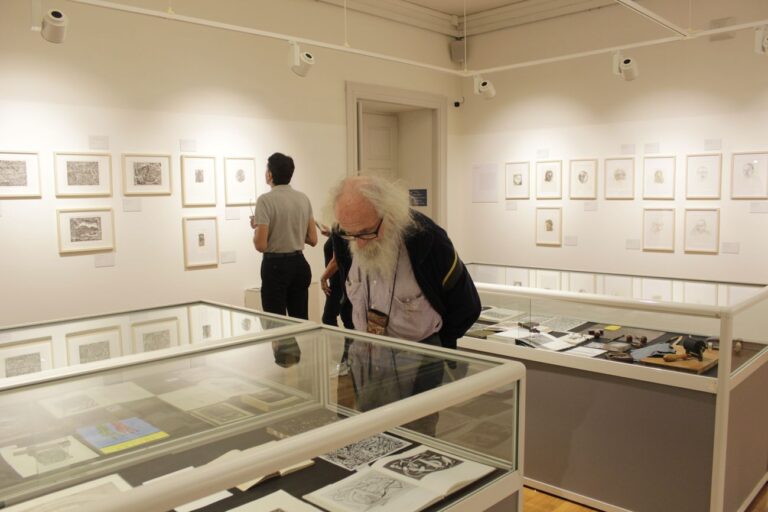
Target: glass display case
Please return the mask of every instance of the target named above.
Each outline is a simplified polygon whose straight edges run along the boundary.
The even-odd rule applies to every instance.
[[[26,325],[0,328],[0,377],[13,377],[51,369],[103,361],[122,356],[205,343],[254,334],[267,330],[297,325],[300,320],[203,301],[163,307],[92,316]]]
[[[740,302],[732,303],[734,283],[699,283],[715,286],[715,305],[675,301],[676,294],[665,295],[664,300],[480,282],[485,271],[498,277],[516,273],[482,268],[478,279],[478,265],[473,272],[484,308],[480,321],[459,341],[459,348],[521,360],[528,370],[528,401],[537,405],[528,409],[526,483],[604,510],[743,511],[768,479],[768,399],[763,391],[768,384],[768,288],[740,285]],[[543,451],[558,446],[568,453],[568,464],[542,457]],[[632,290],[652,278],[627,276]],[[559,274],[552,279],[564,281],[572,272],[544,270]],[[642,475],[642,485],[625,477],[630,467],[631,474]],[[683,477],[687,485],[667,485]],[[670,281],[673,292],[683,281]]]
[[[379,503],[377,510],[481,510],[507,499],[504,510],[517,510],[522,477],[522,418],[524,407],[524,367],[517,363],[301,322],[209,343],[185,343],[174,347],[5,379],[0,384],[0,501],[11,510],[279,510],[362,510]],[[350,373],[339,374],[336,365],[346,353]],[[266,316],[254,314],[263,323]]]

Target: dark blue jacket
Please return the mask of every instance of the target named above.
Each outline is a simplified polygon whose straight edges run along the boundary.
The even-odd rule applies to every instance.
[[[430,304],[444,321],[439,334],[443,348],[456,348],[457,339],[461,337],[478,318],[481,310],[480,298],[469,274],[454,248],[446,232],[428,217],[411,209],[411,213],[416,225],[406,233],[404,239],[416,281]],[[341,280],[344,284],[352,262],[347,241],[341,239],[335,231],[332,236],[333,244]],[[346,286],[343,286],[344,296],[346,301]]]

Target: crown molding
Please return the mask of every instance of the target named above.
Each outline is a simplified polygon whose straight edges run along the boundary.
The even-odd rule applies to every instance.
[[[347,9],[374,16],[448,36],[455,37],[461,36],[458,17],[420,6],[401,0],[347,0]],[[324,3],[344,8],[345,0],[315,0]]]

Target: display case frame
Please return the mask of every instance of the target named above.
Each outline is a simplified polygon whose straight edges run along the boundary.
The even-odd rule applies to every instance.
[[[647,504],[652,501],[635,482],[630,483],[618,473],[605,472],[604,468],[632,464],[618,449],[603,452],[600,444],[627,438],[607,431],[632,432],[631,444],[641,446],[647,442],[645,457],[653,459],[648,463],[636,462],[637,466],[662,474],[680,458],[697,459],[701,464],[691,464],[686,478],[706,482],[706,500],[687,487],[654,485],[654,496],[664,498],[667,507],[676,510],[744,511],[768,480],[764,458],[768,456],[768,443],[758,435],[768,427],[768,408],[760,388],[768,382],[768,347],[761,328],[768,308],[768,288],[755,287],[756,293],[745,300],[726,306],[712,306],[610,297],[603,295],[543,290],[524,287],[475,282],[484,305],[521,309],[520,304],[529,304],[530,315],[550,311],[557,304],[558,314],[574,316],[573,312],[614,311],[615,324],[649,328],[654,327],[635,323],[640,318],[658,317],[660,326],[674,332],[715,335],[719,338],[720,354],[717,369],[701,375],[683,373],[672,370],[586,357],[520,346],[513,343],[465,337],[458,342],[460,348],[504,357],[523,362],[528,369],[529,399],[534,404],[543,400],[566,407],[580,402],[591,410],[576,416],[579,420],[563,417],[564,427],[556,433],[539,434],[536,428],[552,420],[545,408],[532,407],[528,412],[529,429],[526,437],[528,458],[526,484],[606,511],[653,510]],[[700,441],[697,447],[682,442],[678,449],[667,453],[656,448],[658,431],[651,426],[644,432],[636,429],[640,411],[688,431],[686,437]],[[569,470],[585,472],[592,470],[592,479],[600,479],[600,486],[591,486],[588,478],[567,480],[571,472],[553,467],[540,458],[538,447],[554,444],[572,446]],[[586,453],[580,451],[576,443],[592,446],[601,455],[589,454],[602,460],[600,468],[588,463]],[[601,431],[592,434],[583,432],[591,425],[589,412],[599,410]],[[736,337],[742,340],[745,353],[734,359],[733,342]],[[583,401],[575,394],[580,385],[582,393],[589,389],[589,400]],[[698,325],[704,332],[684,331],[683,326]],[[677,407],[691,407],[689,420]],[[621,493],[604,490],[621,488]]]
[[[385,430],[397,431],[400,425],[499,388],[507,383],[516,385],[518,424],[524,425],[525,370],[522,365],[487,356],[466,354],[448,349],[331,328],[306,321],[292,325],[203,344],[188,344],[150,352],[127,355],[113,359],[0,380],[0,392],[10,392],[47,386],[58,386],[73,379],[143,368],[147,364],[155,364],[218,352],[269,343],[286,337],[315,336],[320,342],[311,345],[322,361],[329,361],[327,338],[334,337],[337,341],[353,335],[356,340],[385,345],[439,357],[479,362],[488,367],[464,378],[365,412],[359,413],[332,424],[272,443],[268,443],[230,460],[216,461],[179,474],[172,479],[159,480],[151,485],[138,486],[121,494],[120,499],[108,504],[100,503],[81,510],[167,510],[291,465]],[[450,504],[445,510],[468,511],[488,508],[517,491],[516,508],[521,509],[521,499],[523,452],[521,439],[524,434],[521,426],[517,431],[519,447],[515,455],[517,462],[514,468]],[[331,391],[328,386],[332,370],[330,364],[322,363],[314,376],[320,405],[332,408]],[[156,458],[159,453],[172,453],[180,447],[169,443],[144,454],[147,459]],[[99,475],[116,469],[122,464],[116,461],[114,469],[105,464],[97,469]],[[66,482],[68,486],[88,480],[79,475]],[[202,435],[192,443],[205,444],[213,437]],[[15,496],[3,495],[5,502],[12,504]],[[240,429],[254,428],[251,422]],[[16,496],[30,491],[22,488]],[[285,411],[287,417],[297,411]],[[62,475],[55,475],[60,485]]]

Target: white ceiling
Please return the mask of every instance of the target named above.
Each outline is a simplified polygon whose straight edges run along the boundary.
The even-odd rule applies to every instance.
[[[464,5],[465,1],[467,13],[469,15],[513,4],[520,4],[531,3],[532,0],[404,0],[408,3],[435,10],[446,14],[462,16],[464,12]]]

